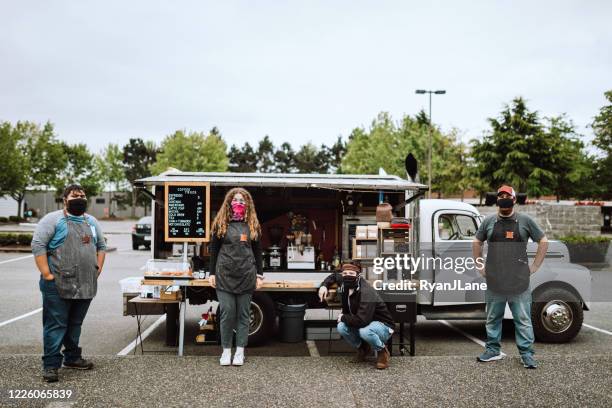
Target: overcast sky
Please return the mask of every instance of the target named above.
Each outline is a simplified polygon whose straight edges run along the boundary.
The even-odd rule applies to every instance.
[[[96,152],[109,142],[124,144],[133,136],[158,142],[178,128],[207,131],[217,125],[228,144],[254,142],[268,134],[276,144],[330,143],[339,135],[346,137],[355,126],[367,126],[379,111],[389,111],[395,119],[427,107],[427,96],[414,94],[416,88],[445,89],[448,94],[433,97],[433,120],[445,129],[459,128],[465,140],[480,136],[487,127],[486,117],[497,116],[503,105],[519,94],[543,115],[568,114],[583,134],[591,136],[587,126],[604,102],[603,92],[612,88],[612,1],[256,1],[75,1],[3,1],[0,6],[0,120],[52,121],[60,138],[70,142],[85,142]]]

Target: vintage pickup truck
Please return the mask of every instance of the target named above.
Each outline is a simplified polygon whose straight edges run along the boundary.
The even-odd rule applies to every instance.
[[[253,173],[205,173],[171,171],[139,180],[134,185],[152,198],[152,232],[151,255],[155,259],[171,257],[173,244],[164,240],[163,184],[169,182],[210,182],[212,217],[228,189],[238,186],[248,189],[252,194],[263,231],[262,243],[264,248],[270,246],[269,228],[288,227],[288,214],[303,214],[310,222],[314,245],[323,260],[330,260],[336,251],[345,260],[351,259],[356,227],[360,225],[376,225],[375,210],[380,201],[384,200],[392,205],[396,215],[408,218],[412,226],[410,230],[411,253],[423,256],[471,257],[471,241],[482,219],[476,207],[459,201],[421,198],[428,186],[413,181],[390,175],[269,174]],[[588,310],[591,280],[590,270],[570,262],[567,248],[561,242],[551,241],[542,268],[530,278],[534,301],[532,313],[536,337],[539,341],[566,342],[574,338],[581,329],[584,310]],[[311,282],[306,286],[264,289],[256,292],[252,301],[250,344],[262,342],[271,336],[276,322],[276,303],[294,304],[307,303],[310,308],[323,308],[316,295],[318,286],[330,272],[316,268],[302,270],[288,268],[284,262],[282,267],[265,271],[266,281]],[[420,290],[417,295],[417,312],[429,319],[484,320],[484,292],[480,290],[445,290],[444,285],[434,285],[434,290]],[[464,283],[485,282],[474,268],[461,272],[434,266],[413,271],[413,278],[437,284],[459,280]],[[186,293],[190,304],[199,304],[216,299],[215,291],[209,287],[187,288]],[[191,248],[206,267],[207,251],[206,244],[193,244]],[[176,312],[170,307],[167,322],[167,334],[175,330]],[[528,250],[531,257],[535,252],[535,243],[529,243]],[[378,279],[368,272],[367,279]]]

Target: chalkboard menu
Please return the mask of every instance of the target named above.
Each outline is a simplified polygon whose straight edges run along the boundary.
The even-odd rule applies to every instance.
[[[165,235],[165,241],[170,242],[208,242],[210,237],[210,184],[206,182],[166,182],[165,187],[165,223],[164,227]]]

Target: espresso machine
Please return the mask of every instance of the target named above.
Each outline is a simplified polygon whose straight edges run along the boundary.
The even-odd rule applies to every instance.
[[[308,233],[301,233],[297,231],[293,233],[293,239],[288,235],[287,256],[287,269],[300,269],[315,270],[315,248],[312,244],[312,235]]]

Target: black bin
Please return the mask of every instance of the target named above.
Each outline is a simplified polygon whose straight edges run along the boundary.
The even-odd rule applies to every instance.
[[[387,305],[387,307],[393,318],[396,323],[415,323],[417,318],[416,296],[416,292],[412,291],[409,292],[405,291],[385,291],[380,294],[382,299]]]
[[[304,340],[304,320],[305,312],[307,308],[307,304],[287,305],[280,303],[278,305],[279,316],[280,342],[294,343],[299,342]]]

